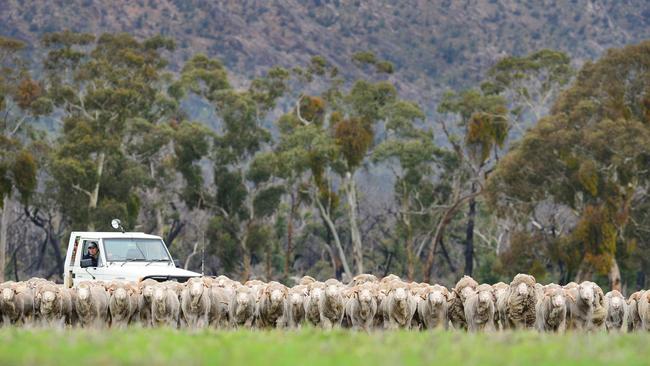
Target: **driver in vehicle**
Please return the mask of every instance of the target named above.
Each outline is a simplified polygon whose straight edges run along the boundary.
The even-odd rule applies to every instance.
[[[98,246],[96,242],[91,242],[88,247],[88,253],[84,255],[82,259],[91,259],[92,263],[91,267],[97,267],[98,265],[99,251]]]

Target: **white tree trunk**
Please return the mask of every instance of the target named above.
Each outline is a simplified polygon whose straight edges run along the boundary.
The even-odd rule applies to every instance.
[[[9,195],[5,195],[3,199],[2,212],[0,219],[0,282],[5,282],[5,274],[7,238],[8,224],[9,218],[10,204]]]
[[[90,195],[89,204],[89,211],[93,212],[92,211],[97,208],[99,193],[100,185],[104,167],[105,153],[101,152],[98,156],[97,165],[97,180],[94,188]],[[91,221],[89,221],[88,228],[89,231],[94,231],[95,229],[94,224],[91,218]]]
[[[617,290],[620,292],[622,291],[621,276],[620,270],[616,260],[615,257],[612,261],[612,263],[608,277],[609,277],[610,287],[611,290]]]
[[[350,269],[344,252],[335,226],[329,215],[323,206],[318,197],[314,197],[320,212],[334,238],[335,243],[341,260],[344,271],[349,280],[353,279],[352,273]]]
[[[358,274],[364,273],[363,266],[363,250],[360,232],[358,227],[357,210],[357,202],[356,187],[353,176],[350,172],[347,172],[345,177],[346,181],[346,194],[348,202],[349,212],[349,220],[351,235],[351,239],[353,247],[353,258],[355,263],[357,275]]]

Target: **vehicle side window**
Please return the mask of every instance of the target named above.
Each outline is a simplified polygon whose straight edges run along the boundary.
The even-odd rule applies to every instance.
[[[89,247],[91,243],[93,243],[97,245],[99,245],[98,240],[84,240],[83,244],[82,253],[82,258],[87,258],[89,255]],[[101,255],[101,253],[98,253],[98,260],[97,265],[98,267],[102,266]]]

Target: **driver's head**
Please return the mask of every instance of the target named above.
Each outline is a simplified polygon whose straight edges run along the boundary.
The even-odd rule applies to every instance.
[[[89,245],[88,249],[91,256],[96,256],[98,253],[98,246],[96,242],[91,242]]]

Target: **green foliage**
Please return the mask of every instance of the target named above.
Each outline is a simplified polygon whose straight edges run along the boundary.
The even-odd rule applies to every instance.
[[[617,256],[625,257],[625,253],[618,253],[617,248],[625,249],[627,241],[621,235],[627,228],[628,224],[638,219],[630,217],[630,207],[634,199],[634,191],[646,191],[650,182],[647,165],[650,154],[650,127],[645,121],[643,96],[649,92],[650,79],[646,71],[650,66],[650,41],[618,50],[610,50],[599,62],[586,64],[579,73],[574,84],[563,93],[552,108],[552,115],[542,120],[524,136],[523,140],[504,157],[488,182],[489,202],[504,214],[507,206],[519,213],[528,213],[540,202],[549,198],[560,204],[573,208],[579,219],[577,226],[565,237],[558,239],[567,252],[584,261],[582,265],[601,273],[606,273]]]
[[[267,217],[273,214],[277,210],[282,196],[286,191],[284,187],[280,185],[276,185],[262,190],[256,195],[253,202],[255,215],[260,218]]]

